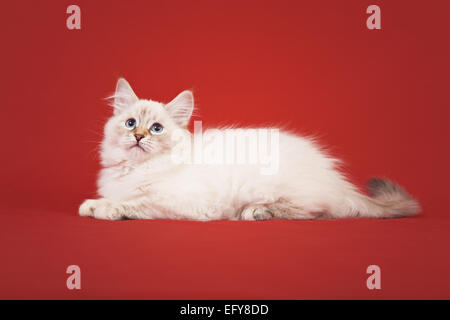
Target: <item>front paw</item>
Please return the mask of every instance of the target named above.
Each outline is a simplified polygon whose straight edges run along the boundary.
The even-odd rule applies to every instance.
[[[81,205],[79,209],[79,216],[93,217],[97,219],[112,220],[119,220],[123,217],[120,212],[120,208],[115,204],[109,200],[105,199],[100,199],[92,200],[94,199],[89,199],[84,201]]]

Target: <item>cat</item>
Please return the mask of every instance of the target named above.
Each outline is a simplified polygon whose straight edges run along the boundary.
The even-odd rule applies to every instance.
[[[339,160],[328,155],[313,139],[286,132],[279,132],[277,143],[279,160],[278,168],[271,174],[262,174],[257,166],[250,164],[221,164],[174,161],[173,152],[177,145],[175,133],[189,142],[195,137],[187,128],[194,109],[194,99],[191,91],[184,91],[167,104],[138,98],[127,81],[121,77],[117,82],[115,94],[111,97],[114,114],[106,123],[100,153],[102,168],[98,180],[98,193],[101,198],[85,200],[79,208],[79,215],[110,220],[131,219],[183,219],[204,221],[225,219],[236,220],[361,218],[391,218],[412,216],[419,213],[421,205],[401,187],[386,179],[376,178],[369,180],[367,185],[369,196],[363,194],[339,171]],[[215,129],[214,133],[236,132],[246,134],[250,129],[228,129]]]

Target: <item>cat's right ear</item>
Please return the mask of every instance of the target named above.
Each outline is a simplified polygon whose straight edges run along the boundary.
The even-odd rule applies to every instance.
[[[136,95],[128,82],[123,78],[119,78],[117,82],[115,94],[109,98],[113,100],[112,105],[114,109],[114,115],[119,114],[138,101],[138,97]]]

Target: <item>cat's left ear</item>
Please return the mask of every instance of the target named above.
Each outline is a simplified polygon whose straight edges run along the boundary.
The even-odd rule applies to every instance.
[[[179,94],[176,98],[166,105],[166,108],[169,114],[175,122],[175,123],[181,127],[186,127],[188,124],[192,114],[194,107],[194,100],[192,92],[187,89]]]
[[[116,85],[116,90],[114,95],[110,98],[114,99],[112,105],[114,108],[114,113],[115,115],[119,114],[126,109],[131,106],[139,100],[128,82],[123,78],[119,78]]]

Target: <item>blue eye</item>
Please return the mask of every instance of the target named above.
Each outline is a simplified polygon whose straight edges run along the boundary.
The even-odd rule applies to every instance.
[[[128,119],[125,123],[125,125],[129,130],[130,128],[130,130],[135,128],[136,126],[136,120],[132,118]]]
[[[163,131],[163,127],[162,125],[158,123],[155,123],[151,126],[150,131],[154,134],[161,134]]]

